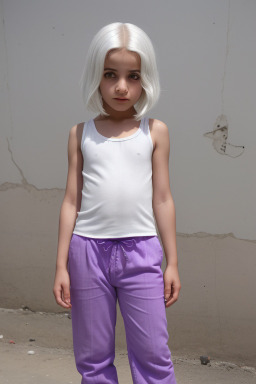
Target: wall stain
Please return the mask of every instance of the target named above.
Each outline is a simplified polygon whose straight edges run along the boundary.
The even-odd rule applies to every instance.
[[[223,155],[226,155],[233,158],[240,156],[244,152],[245,148],[244,146],[238,145],[234,145],[228,142],[227,143],[228,133],[228,124],[226,116],[222,114],[218,116],[214,125],[214,129],[212,131],[204,133],[203,135],[208,138],[212,139],[212,144],[215,150],[219,153]]]

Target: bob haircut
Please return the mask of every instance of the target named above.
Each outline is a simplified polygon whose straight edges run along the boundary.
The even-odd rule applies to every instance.
[[[86,62],[80,82],[83,100],[87,108],[95,112],[105,116],[109,116],[103,107],[102,98],[99,87],[104,70],[105,57],[110,50],[124,48],[130,51],[136,52],[140,56],[141,62],[141,77],[142,93],[140,98],[134,106],[137,112],[134,116],[136,121],[139,121],[158,101],[160,94],[160,86],[154,49],[150,39],[144,31],[135,25],[128,23],[115,22],[105,26],[99,30],[92,40],[87,53]]]

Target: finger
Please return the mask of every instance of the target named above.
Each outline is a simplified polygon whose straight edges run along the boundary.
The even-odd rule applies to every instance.
[[[165,299],[168,299],[171,295],[171,287],[166,287],[164,290],[164,295]]]
[[[71,308],[70,295],[70,290],[68,288],[64,288],[63,295],[63,300],[67,305],[70,309]]]
[[[166,307],[170,307],[173,303],[174,305],[174,302],[177,300],[169,299],[171,300],[167,300],[166,304],[165,302],[166,306]]]
[[[55,296],[57,304],[65,308],[69,308],[69,305],[68,305],[63,301],[62,296],[62,292],[61,288],[55,291],[56,292]]]
[[[63,300],[66,304],[70,305],[70,290],[68,286],[63,286]]]
[[[168,307],[170,306],[178,300],[178,294],[173,294],[166,302],[166,306]]]

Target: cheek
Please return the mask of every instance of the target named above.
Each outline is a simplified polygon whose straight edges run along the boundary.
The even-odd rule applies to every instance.
[[[113,85],[109,84],[111,83],[109,82],[110,83],[102,82],[100,86],[100,91],[102,96],[106,98],[112,97],[111,96],[114,91]]]
[[[100,93],[103,94],[104,92],[104,84],[101,82],[99,86]]]
[[[140,83],[136,88],[135,93],[138,98],[142,95],[143,89]]]
[[[99,88],[101,92],[102,93],[107,92],[105,91],[109,88],[104,80],[103,79],[100,83]]]

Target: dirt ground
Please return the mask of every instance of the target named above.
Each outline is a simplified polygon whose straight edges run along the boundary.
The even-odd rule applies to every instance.
[[[59,314],[36,312],[24,309],[6,309],[0,308],[0,384],[81,384],[81,376],[76,369],[72,346],[72,335],[71,320],[69,314]],[[243,366],[228,362],[211,360],[207,365],[202,365],[199,358],[195,360],[189,356],[180,356],[172,354],[172,359],[174,366],[177,384],[247,384],[256,384],[256,372],[255,368]],[[127,350],[116,350],[115,363],[120,384],[133,384],[128,360]],[[30,350],[35,353],[29,354]]]

